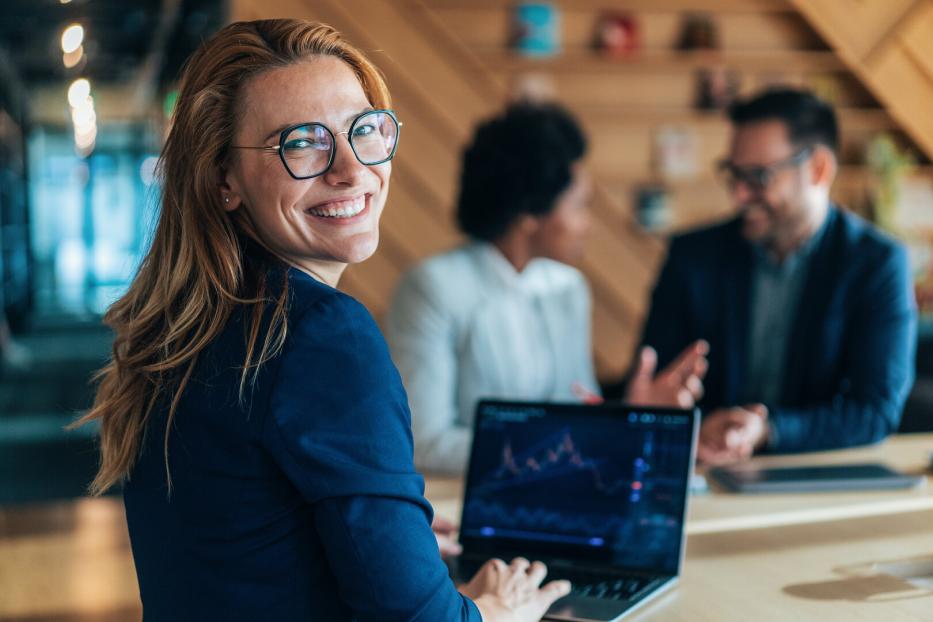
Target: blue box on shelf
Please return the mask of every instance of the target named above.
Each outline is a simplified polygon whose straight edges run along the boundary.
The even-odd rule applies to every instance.
[[[560,52],[560,16],[559,9],[550,2],[525,2],[517,5],[514,10],[512,30],[511,47],[517,52],[525,56],[542,57],[554,56]]]

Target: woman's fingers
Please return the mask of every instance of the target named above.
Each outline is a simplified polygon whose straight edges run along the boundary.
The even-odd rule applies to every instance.
[[[556,601],[570,593],[572,587],[570,582],[565,580],[558,580],[550,582],[537,591],[537,596],[538,604],[542,610],[542,614]]]
[[[547,574],[547,568],[545,564],[539,561],[535,561],[531,565],[527,572],[529,583],[535,588],[540,586]]]
[[[687,380],[685,384],[686,387],[693,397],[696,402],[703,398],[704,388],[701,378],[695,375],[691,375]]]
[[[484,566],[495,572],[498,575],[504,575],[508,569],[508,565],[501,559],[497,558],[493,558],[487,562]]]
[[[452,521],[440,516],[435,515],[432,525],[432,531],[438,534],[445,535],[449,535],[457,530],[458,526]]]
[[[443,535],[439,533],[435,532],[435,536],[442,559],[447,559],[459,555],[462,551],[462,546],[457,542],[447,535]]]
[[[526,590],[526,585],[528,581],[527,571],[531,564],[526,558],[520,557],[514,558],[508,568],[511,574],[506,583],[505,588],[508,591],[522,592]]]
[[[689,376],[694,375],[699,371],[705,374],[706,363],[705,358],[709,351],[709,346],[707,342],[700,340],[690,345],[681,352],[676,359],[665,368],[660,374],[670,377],[676,384],[683,385],[686,380]]]

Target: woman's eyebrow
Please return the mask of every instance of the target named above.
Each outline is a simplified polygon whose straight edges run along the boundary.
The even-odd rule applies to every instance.
[[[355,119],[361,115],[371,111],[375,110],[370,104],[362,109],[348,116],[345,120],[346,124],[348,125]]]
[[[293,125],[292,123],[288,123],[274,130],[267,135],[262,141],[264,143],[268,141],[271,137],[277,136],[287,128]]]

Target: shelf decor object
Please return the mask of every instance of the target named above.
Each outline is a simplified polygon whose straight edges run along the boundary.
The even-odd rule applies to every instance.
[[[657,176],[666,181],[673,181],[694,178],[699,172],[699,142],[695,131],[686,125],[665,124],[659,127],[655,134],[654,143],[653,163]]]
[[[711,15],[704,13],[689,13],[684,18],[682,28],[676,48],[681,51],[702,50],[714,50],[720,48],[719,32],[716,23]]]
[[[737,72],[719,64],[699,69],[696,74],[696,109],[704,111],[710,111],[723,110],[729,107],[736,98],[740,90],[741,82],[740,76]]]
[[[636,220],[645,231],[653,233],[660,233],[666,230],[672,222],[669,194],[665,186],[661,184],[647,184],[636,187],[635,191],[634,202]]]
[[[599,16],[596,25],[593,45],[595,49],[605,57],[613,59],[633,57],[641,47],[641,35],[640,26],[636,16],[629,13],[606,11]]]
[[[514,51],[522,55],[532,57],[551,57],[560,53],[560,12],[554,4],[547,2],[523,2],[515,6],[512,21],[511,46]]]

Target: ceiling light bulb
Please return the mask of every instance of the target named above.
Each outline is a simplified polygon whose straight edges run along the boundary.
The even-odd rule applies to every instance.
[[[84,28],[79,24],[70,24],[63,32],[61,38],[61,48],[64,53],[70,53],[74,52],[82,45],[84,37]]]
[[[71,83],[69,88],[67,98],[71,107],[76,108],[82,105],[87,100],[90,95],[91,86],[88,80],[84,78],[80,78]]]

